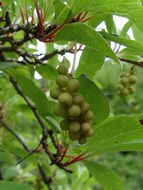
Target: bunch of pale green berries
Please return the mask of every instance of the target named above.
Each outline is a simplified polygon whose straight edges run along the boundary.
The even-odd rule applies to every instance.
[[[125,97],[129,95],[129,94],[133,94],[135,90],[133,86],[136,82],[137,79],[133,72],[132,71],[129,73],[122,72],[120,75],[120,79],[118,83],[118,87],[119,93],[121,97]]]
[[[72,75],[68,73],[68,69],[66,65],[59,65],[58,69],[57,70],[59,74],[56,80],[57,86],[50,90],[50,96],[54,99],[58,100],[58,102],[55,106],[53,111],[55,115],[63,118],[63,119],[60,124],[61,130],[67,131],[68,133],[69,138],[73,141],[74,141],[78,140],[79,144],[85,144],[87,139],[87,137],[89,137],[93,136],[94,132],[91,126],[93,123],[93,119],[94,115],[92,111],[90,110],[90,106],[88,102],[86,102],[81,94],[76,91],[80,88],[80,82],[72,77]]]

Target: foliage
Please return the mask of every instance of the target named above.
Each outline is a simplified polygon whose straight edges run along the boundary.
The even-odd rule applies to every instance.
[[[0,3],[0,125],[0,189],[30,189],[42,190],[51,189],[74,189],[78,190],[95,189],[115,190],[130,189],[142,189],[142,175],[139,179],[136,177],[137,172],[134,165],[136,161],[133,157],[141,159],[139,151],[143,150],[143,120],[142,87],[143,83],[142,76],[142,70],[143,64],[142,60],[143,36],[143,8],[142,1],[138,0],[109,0],[101,1],[87,0],[83,1],[79,0],[43,0],[36,1],[28,0],[2,0]],[[89,139],[85,145],[79,145],[77,141],[72,142],[68,137],[67,132],[61,131],[60,126],[61,119],[54,114],[53,109],[57,100],[53,100],[50,96],[50,92],[56,84],[56,79],[58,75],[57,66],[65,64],[69,68],[70,72],[69,77],[77,79],[80,83],[80,87],[78,91],[90,105],[90,108],[94,114],[94,120],[92,127],[94,131],[94,135]],[[132,73],[137,76],[137,83],[134,84],[135,92],[125,97],[119,97],[118,87],[121,72]],[[128,21],[119,29],[116,20],[120,16]],[[117,164],[121,164],[122,159],[123,164],[127,163],[128,167],[119,169]],[[129,172],[132,177],[132,184],[126,176]],[[128,160],[131,160],[133,166],[130,168]],[[122,81],[123,88],[129,87],[123,83],[127,81]],[[127,153],[131,151],[138,151],[137,153]],[[122,177],[117,176],[113,169]],[[130,83],[130,89],[133,83]],[[102,27],[104,22],[105,27]],[[139,168],[141,171],[142,165]]]

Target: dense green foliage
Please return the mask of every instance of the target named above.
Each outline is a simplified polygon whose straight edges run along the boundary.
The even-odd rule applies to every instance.
[[[143,64],[142,60],[143,38],[143,5],[141,0],[64,0],[6,0],[1,0],[0,5],[0,190],[41,190],[52,189],[59,190],[63,189],[88,190],[125,190],[143,189],[142,161],[143,139],[143,116],[142,89],[143,83],[142,74]],[[123,19],[125,24],[119,23]],[[85,137],[91,137],[86,141]],[[92,130],[92,134],[87,133]]]

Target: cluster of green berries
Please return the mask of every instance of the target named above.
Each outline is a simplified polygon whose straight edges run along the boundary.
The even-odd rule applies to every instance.
[[[135,90],[133,86],[136,82],[137,79],[132,70],[128,73],[122,72],[120,75],[120,79],[118,83],[118,87],[119,93],[121,97],[125,97],[129,95],[129,94],[133,94]]]
[[[50,90],[50,96],[54,99],[58,100],[58,102],[54,108],[54,111],[53,109],[55,115],[63,118],[63,119],[60,124],[61,130],[68,131],[68,135],[71,140],[74,141],[78,140],[79,144],[85,144],[87,139],[87,137],[89,137],[93,136],[94,132],[91,126],[93,123],[93,119],[94,115],[92,111],[90,110],[90,106],[88,102],[86,102],[81,94],[76,91],[80,88],[80,82],[72,77],[73,76],[68,73],[68,68],[64,65],[60,65],[57,69],[57,70],[59,74],[56,80],[57,86]]]

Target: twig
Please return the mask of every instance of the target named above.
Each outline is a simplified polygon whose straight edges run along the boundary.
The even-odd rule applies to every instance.
[[[14,136],[20,143],[23,147],[24,149],[30,153],[31,151],[24,142],[12,129],[1,119],[0,118],[0,123]]]

